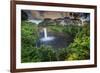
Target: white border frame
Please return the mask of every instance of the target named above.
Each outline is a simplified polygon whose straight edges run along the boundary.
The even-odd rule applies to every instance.
[[[80,8],[63,7],[46,6],[32,5],[18,5],[17,3],[16,8],[16,67],[17,69],[32,68],[48,67],[67,66],[82,65],[87,65],[94,64],[94,43],[91,42],[94,42],[94,9]],[[32,63],[21,63],[21,11],[22,9],[29,10],[37,10],[52,11],[59,11],[63,12],[61,11],[66,12],[77,12],[90,13],[90,60],[86,60],[74,61],[67,61],[53,62],[40,62],[36,63],[38,62]]]

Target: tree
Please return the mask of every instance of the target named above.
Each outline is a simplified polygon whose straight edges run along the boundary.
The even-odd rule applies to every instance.
[[[90,57],[90,35],[89,37],[90,33],[89,30],[90,32],[89,25],[84,25],[82,28],[82,30],[76,34],[75,38],[73,42],[73,43],[70,44],[67,49],[69,49],[69,53],[66,55],[66,59],[64,60],[83,60],[91,58]]]
[[[22,10],[21,13],[21,20],[27,20],[28,18],[28,16],[26,12]]]

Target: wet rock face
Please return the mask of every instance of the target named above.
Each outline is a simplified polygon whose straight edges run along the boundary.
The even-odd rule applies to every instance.
[[[63,25],[61,26],[70,25],[81,25],[82,23],[83,22],[79,19],[75,19],[67,18],[60,18],[54,19],[54,20],[49,18],[45,18],[41,23],[38,23],[43,26],[50,25]],[[84,20],[84,22],[85,22],[85,21]]]
[[[84,21],[86,23],[90,21],[90,14],[88,13],[82,13],[68,12],[61,12],[47,11],[41,11],[27,10],[22,10],[22,19],[26,19],[24,20],[28,19],[30,22],[30,19],[33,23],[38,22],[38,24],[45,26],[46,25],[63,25],[63,26],[72,24],[73,25],[83,25]],[[36,21],[33,21],[34,20]]]
[[[44,26],[51,25],[56,25],[56,23],[53,19],[47,18],[46,18],[40,23],[39,24],[40,26]]]

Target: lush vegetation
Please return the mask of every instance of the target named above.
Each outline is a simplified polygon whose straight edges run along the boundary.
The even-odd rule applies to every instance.
[[[66,59],[67,60],[80,60],[89,59],[90,57],[90,36],[89,38],[90,34],[89,29],[89,25],[87,24],[83,26],[80,31],[79,30],[75,37],[73,43],[70,44],[68,48],[69,50],[69,54],[67,54]]]
[[[67,25],[63,27],[64,26],[51,25],[53,26],[48,26],[49,29],[51,29],[51,31],[56,32],[62,32],[69,35],[73,37],[73,42],[70,43],[68,47],[64,48],[63,48],[56,50],[49,46],[47,46],[41,45],[41,46],[37,48],[35,45],[36,45],[36,42],[39,38],[38,29],[38,25],[37,25],[34,23],[29,22],[25,21],[22,21],[21,26],[21,44],[22,42],[21,47],[21,62],[38,62],[53,61],[58,61],[73,60],[82,60],[89,59],[90,57],[90,30],[89,26],[91,25],[87,24],[84,24],[84,26],[72,25]]]

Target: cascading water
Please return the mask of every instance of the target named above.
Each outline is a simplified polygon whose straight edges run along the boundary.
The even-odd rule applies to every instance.
[[[72,41],[71,37],[69,38],[68,34],[67,36],[63,34],[59,34],[51,32],[48,31],[46,27],[45,27],[41,29],[43,30],[40,31],[40,38],[41,39],[37,40],[36,45],[36,47],[41,47],[42,45],[51,47],[55,49],[65,48],[70,44],[68,42]]]
[[[48,36],[47,33],[47,28],[43,28],[44,37],[39,40],[44,41],[50,41],[54,39],[54,37],[52,36]]]
[[[44,38],[47,38],[47,29],[45,28],[43,29],[44,33]]]

